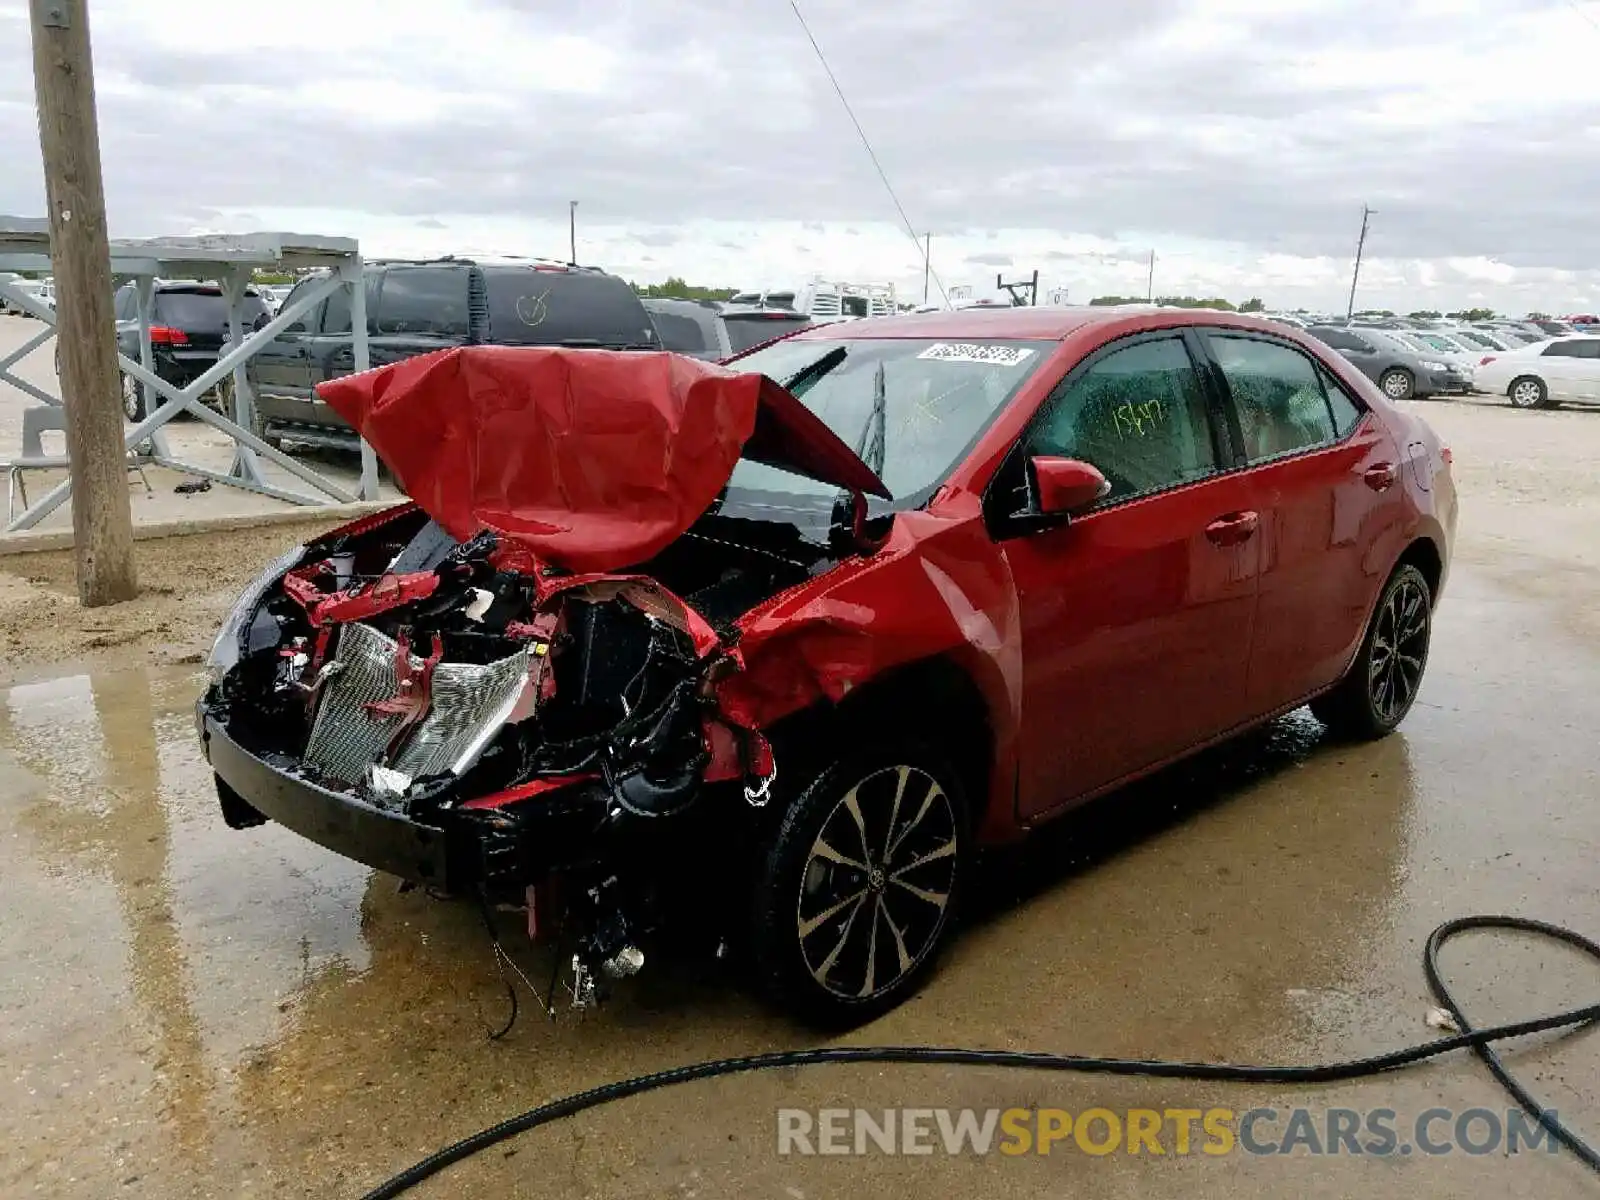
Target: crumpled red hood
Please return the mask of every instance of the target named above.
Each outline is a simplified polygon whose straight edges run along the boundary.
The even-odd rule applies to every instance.
[[[859,494],[890,495],[878,476],[794,396],[768,378],[668,353],[475,346],[445,350],[317,385],[317,394],[371,444],[416,503],[458,541],[488,529],[571,571],[605,572],[640,563],[664,549],[700,516],[723,488],[740,456],[774,465]]]

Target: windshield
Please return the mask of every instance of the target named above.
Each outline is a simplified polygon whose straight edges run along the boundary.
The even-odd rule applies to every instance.
[[[922,339],[803,340],[782,341],[729,364],[736,370],[760,372],[787,387],[843,441],[874,468],[897,499],[915,496],[939,484],[990,420],[1049,356],[1053,342],[979,340],[957,342]],[[763,464],[741,460],[730,479],[730,487],[779,493],[831,495],[836,489]]]
[[[1450,353],[1459,353],[1462,348],[1445,336],[1434,334],[1423,334],[1418,337],[1425,345],[1439,351]]]
[[[736,353],[795,331],[812,323],[805,314],[791,313],[784,314],[764,312],[752,314],[725,314],[724,318],[732,353]]]
[[[220,292],[202,291],[162,291],[155,296],[155,317],[158,322],[190,331],[219,331],[228,328],[228,302]],[[247,294],[240,301],[240,318],[243,326],[248,327],[259,317],[267,313],[260,296]]]

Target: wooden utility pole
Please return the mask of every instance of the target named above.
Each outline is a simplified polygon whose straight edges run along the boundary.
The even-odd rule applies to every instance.
[[[570,200],[569,205],[569,264],[577,266],[575,220],[575,216],[578,200]]]
[[[931,266],[931,232],[924,235],[924,273],[923,304],[925,308],[929,303],[929,289]]]
[[[79,603],[91,607],[132,599],[138,592],[117,362],[110,265],[86,0],[30,0],[35,86],[52,247],[61,384],[66,418],[66,438],[73,491],[72,510]]]
[[[1353,318],[1354,304],[1357,284],[1364,246],[1368,231],[1369,219],[1374,211],[1364,204],[1362,222],[1354,263],[1349,301],[1347,308],[1347,320]]]

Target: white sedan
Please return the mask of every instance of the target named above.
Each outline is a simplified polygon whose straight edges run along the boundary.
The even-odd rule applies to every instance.
[[[1475,382],[1479,391],[1507,396],[1514,407],[1529,409],[1554,407],[1563,403],[1600,405],[1600,336],[1568,336],[1541,341],[1500,354],[1486,356],[1477,368]]]

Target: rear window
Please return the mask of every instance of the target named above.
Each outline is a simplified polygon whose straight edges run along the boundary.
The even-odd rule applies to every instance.
[[[181,329],[203,331],[223,331],[228,326],[228,303],[220,292],[193,292],[163,291],[155,297],[154,316],[156,322]],[[260,317],[268,313],[260,296],[248,295],[241,300],[240,309],[241,324],[247,328]]]
[[[469,270],[465,267],[392,267],[386,270],[382,281],[374,327],[377,333],[390,335],[415,334],[466,337],[468,330],[468,290]]]
[[[759,313],[724,315],[732,351],[736,353],[811,325],[810,318],[802,314]]]
[[[585,272],[541,271],[521,267],[484,269],[492,342],[509,345],[585,345],[616,349],[658,349],[660,344],[650,317],[629,284],[614,276]]]
[[[690,316],[659,310],[652,310],[651,317],[661,340],[662,349],[682,353],[702,353],[711,348],[707,342],[706,331],[700,322]]]

